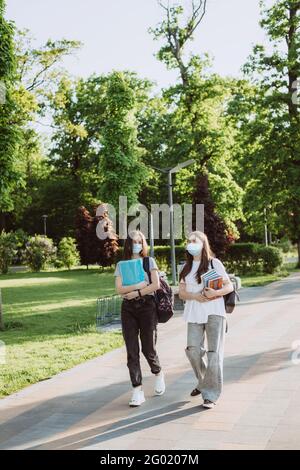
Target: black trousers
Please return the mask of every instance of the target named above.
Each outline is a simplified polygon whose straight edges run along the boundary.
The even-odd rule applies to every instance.
[[[125,298],[122,303],[121,313],[122,329],[127,351],[127,365],[129,370],[132,386],[135,387],[142,385],[142,376],[140,364],[140,355],[139,336],[141,341],[142,351],[148,363],[153,374],[158,374],[161,370],[161,368],[156,350],[157,332],[157,318],[155,302],[153,296],[147,295],[140,299],[126,300]]]

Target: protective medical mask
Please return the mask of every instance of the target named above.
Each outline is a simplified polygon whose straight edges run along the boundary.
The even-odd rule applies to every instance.
[[[133,254],[139,254],[141,252],[142,248],[142,244],[140,244],[134,243],[132,249]]]
[[[199,242],[195,243],[190,243],[186,246],[186,250],[193,256],[197,256],[201,254],[203,248],[203,244],[202,242]]]

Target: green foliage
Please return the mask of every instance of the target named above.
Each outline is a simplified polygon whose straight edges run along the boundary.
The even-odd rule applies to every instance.
[[[72,53],[74,49],[78,47],[78,43],[66,40],[56,41],[47,41],[46,45],[40,49],[34,48],[27,32],[16,32],[13,24],[5,20],[3,16],[5,3],[1,2],[0,25],[0,80],[6,87],[6,100],[4,105],[0,105],[0,168],[1,174],[0,197],[0,207],[1,225],[5,226],[7,218],[11,227],[21,226],[25,218],[25,212],[34,197],[39,181],[35,177],[42,174],[37,167],[45,169],[40,159],[41,153],[41,138],[30,125],[37,117],[45,114],[46,106],[49,102],[49,95],[64,73],[57,66],[63,56]],[[8,213],[5,218],[1,213]]]
[[[68,268],[69,269],[74,266],[78,265],[80,260],[79,254],[76,245],[76,240],[71,237],[65,237],[59,242],[58,249],[57,258],[60,265]]]
[[[210,61],[208,55],[191,55],[186,59],[185,50],[192,39],[196,28],[201,25],[206,9],[206,1],[191,2],[191,12],[181,6],[161,5],[165,14],[164,18],[152,32],[155,38],[161,40],[163,44],[157,55],[158,59],[165,63],[168,68],[178,69],[181,82],[164,90],[161,103],[155,98],[151,101],[142,118],[141,139],[146,150],[145,162],[161,167],[171,166],[192,158],[197,162],[193,167],[182,171],[177,175],[174,186],[175,202],[191,202],[198,174],[208,171],[211,190],[216,207],[216,211],[223,219],[232,235],[238,238],[238,231],[235,222],[242,218],[242,200],[243,192],[240,186],[234,178],[232,158],[232,143],[235,129],[226,122],[224,110],[231,94],[233,81],[208,72]],[[154,188],[161,188],[162,177],[152,177],[150,191],[144,189],[141,196],[148,200],[157,198]]]
[[[0,272],[3,274],[7,274],[9,266],[12,263],[13,259],[17,252],[16,247],[16,241],[13,233],[7,233],[3,231],[2,231],[0,235]]]
[[[35,235],[34,237],[30,237],[26,245],[24,254],[24,258],[27,264],[28,264],[32,271],[37,272],[41,271],[49,263],[54,262],[57,250],[54,246],[53,241],[47,237],[39,235]]]
[[[0,50],[0,80],[4,80],[13,74],[15,67],[15,54],[13,38],[14,31],[14,27],[12,22],[8,22],[4,17],[5,9],[5,0],[0,0],[0,31],[1,35]]]
[[[12,238],[14,241],[16,252],[13,262],[16,264],[21,264],[23,260],[23,255],[26,244],[28,240],[28,235],[25,231],[21,229],[17,229],[16,231],[12,232],[11,231]]]
[[[64,175],[58,176],[51,175],[47,173],[39,177],[38,181],[36,180],[32,189],[29,193],[31,204],[23,209],[22,217],[18,218],[18,223],[21,224],[26,231],[31,234],[42,233],[43,229],[42,215],[47,213],[47,235],[55,240],[56,243],[65,236],[74,236],[75,228],[74,226],[77,206],[78,204],[78,191],[72,180]]]
[[[225,255],[220,258],[224,263],[228,272],[242,275],[257,272],[273,274],[282,266],[283,258],[280,249],[272,246],[266,247],[263,245],[255,243],[234,243],[228,247]],[[154,256],[160,270],[170,272],[171,259],[170,248],[169,246],[154,246]],[[185,244],[183,245],[177,245],[175,249],[176,255],[176,264],[178,264],[185,261]],[[122,260],[123,249],[120,247],[117,257],[117,261]]]
[[[300,212],[299,208],[300,192],[300,115],[296,102],[294,102],[296,82],[300,75],[300,63],[299,59],[300,45],[300,2],[295,0],[278,0],[269,8],[263,7],[261,25],[266,31],[269,42],[268,46],[256,45],[244,69],[246,76],[252,82],[240,81],[237,85],[235,96],[228,109],[230,117],[236,123],[235,150],[239,163],[236,174],[245,189],[244,210],[247,232],[252,235],[263,234],[265,221],[273,235],[280,237],[285,234],[294,242],[298,244],[300,257]]]
[[[103,178],[99,193],[101,199],[106,201],[109,194],[109,202],[117,208],[120,195],[127,196],[129,205],[139,202],[137,197],[141,187],[145,184],[149,176],[148,170],[141,159],[142,151],[139,145],[137,137],[137,120],[136,116],[138,109],[138,96],[135,88],[139,89],[142,85],[136,84],[133,86],[131,77],[119,72],[113,72],[109,77],[107,85],[107,91],[104,99],[105,103],[105,110],[104,114],[105,124],[102,131],[101,140],[102,149],[101,153],[100,172]]]
[[[12,23],[5,20],[4,15],[5,2],[1,0],[0,9],[0,82],[5,91],[4,102],[0,101],[0,171],[1,175],[0,196],[0,211],[8,211],[13,208],[12,199],[12,194],[18,183],[20,178],[20,173],[17,167],[17,147],[20,140],[20,131],[18,125],[12,120],[15,112],[15,100],[13,86],[13,82],[16,64],[15,59],[15,52],[13,39],[14,31],[14,27]]]
[[[261,256],[263,259],[263,272],[268,274],[272,274],[281,267],[283,263],[283,259],[282,252],[277,248],[272,246],[268,246],[261,249]]]
[[[278,248],[270,246],[268,247],[254,243],[235,243],[230,246],[226,254],[224,259],[226,266],[229,271],[239,275],[256,272],[273,273],[282,266],[283,259],[281,252]]]
[[[52,136],[52,148],[50,154],[50,162],[52,166],[52,178],[61,178],[62,173],[76,188],[77,196],[75,201],[71,195],[70,203],[73,199],[73,212],[83,201],[83,195],[87,192],[95,195],[98,190],[102,180],[99,174],[99,132],[103,125],[103,95],[105,87],[104,79],[75,80],[74,82],[67,78],[63,78],[60,82],[58,88],[50,97],[50,103],[53,113],[55,131]]]
[[[290,241],[288,237],[283,237],[276,243],[276,247],[280,248],[282,251],[282,252],[286,254],[287,253],[291,252],[293,249],[293,245],[291,241]]]
[[[224,78],[210,72],[211,62],[208,55],[185,54],[196,31],[205,19],[206,1],[190,1],[191,11],[181,5],[165,6],[161,3],[164,19],[151,31],[161,46],[157,56],[167,67],[178,71],[179,81],[154,95],[150,82],[129,71],[117,71],[104,75],[73,80],[59,67],[61,59],[77,50],[80,43],[66,40],[50,41],[36,49],[27,31],[15,33],[13,24],[4,19],[4,0],[0,4],[0,80],[5,83],[7,94],[6,104],[0,109],[0,227],[22,228],[32,235],[42,231],[42,215],[47,213],[47,234],[57,242],[63,237],[75,235],[74,221],[77,207],[84,206],[90,211],[99,199],[117,205],[119,196],[127,195],[129,204],[139,201],[147,206],[168,201],[165,174],[158,173],[153,167],[166,168],[192,158],[197,163],[173,176],[174,203],[192,203],[198,174],[208,174],[209,186],[216,213],[224,223],[230,239],[237,239],[240,231],[247,239],[262,241],[266,219],[274,239],[285,235],[300,247],[300,182],[300,114],[292,101],[294,81],[300,76],[299,49],[300,6],[297,0],[279,0],[269,8],[264,8],[261,23],[270,41],[268,46],[256,45],[245,67],[245,79],[239,80]],[[29,124],[37,118],[51,115],[53,131],[50,146],[44,156],[40,137]]]

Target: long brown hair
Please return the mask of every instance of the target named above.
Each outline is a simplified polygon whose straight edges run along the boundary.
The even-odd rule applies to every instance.
[[[190,234],[188,238],[189,239],[194,236],[202,241],[203,245],[202,254],[199,267],[195,275],[196,279],[199,284],[201,283],[201,277],[204,273],[208,271],[210,261],[213,256],[207,236],[203,232],[195,231]],[[185,280],[185,277],[191,272],[192,268],[193,261],[193,257],[186,249],[186,262],[183,268],[180,273],[179,280]]]
[[[135,230],[127,234],[128,235],[124,245],[124,247],[123,260],[129,260],[132,258],[133,252],[132,246],[133,244],[133,240],[136,236],[140,236],[142,241],[142,249],[140,253],[141,258],[142,257],[146,257],[148,253],[148,247],[145,236],[140,230]]]

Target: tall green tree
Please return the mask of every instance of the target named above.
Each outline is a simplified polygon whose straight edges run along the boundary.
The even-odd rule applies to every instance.
[[[118,206],[119,196],[127,196],[128,204],[138,203],[138,194],[149,178],[149,173],[147,168],[142,161],[143,150],[138,141],[138,129],[137,114],[139,110],[141,102],[150,85],[149,82],[137,81],[136,78],[122,72],[113,72],[109,77],[106,94],[104,100],[104,114],[105,124],[102,129],[101,142],[102,147],[101,152],[100,170],[103,180],[99,193],[99,197],[103,200]]]
[[[298,246],[300,264],[300,129],[300,117],[298,103],[295,99],[297,83],[297,79],[300,75],[300,2],[295,0],[278,0],[271,8],[266,8],[264,2],[261,2],[262,14],[261,25],[264,29],[269,40],[268,46],[256,45],[245,67],[245,75],[251,82],[242,81],[234,99],[229,108],[229,113],[235,121],[238,129],[237,142],[239,149],[241,169],[243,167],[245,186],[245,205],[248,224],[253,232],[257,229],[261,230],[267,213],[267,221],[274,234],[287,234]]]
[[[171,166],[189,159],[195,159],[196,165],[181,172],[176,176],[175,189],[176,202],[191,202],[199,173],[203,175],[208,174],[210,191],[215,202],[216,211],[226,221],[227,229],[237,237],[235,221],[242,217],[241,206],[242,190],[233,178],[231,149],[232,141],[232,130],[226,123],[224,111],[231,92],[232,81],[224,79],[208,71],[210,61],[208,55],[200,56],[193,54],[187,57],[186,50],[196,31],[201,25],[205,15],[207,2],[203,0],[190,1],[190,12],[181,5],[165,5],[160,2],[165,16],[156,28],[150,30],[156,39],[162,40],[163,44],[157,55],[158,59],[164,62],[167,68],[178,70],[179,78],[177,84],[164,90],[162,98],[163,104],[158,107],[157,100],[153,99],[152,111],[146,110],[143,122],[141,138],[147,151],[148,162],[155,166]],[[154,187],[158,182],[153,179]]]
[[[17,150],[20,140],[20,136],[18,124],[15,120],[14,82],[16,67],[14,40],[14,25],[5,19],[5,4],[4,0],[0,0],[0,85],[2,90],[1,94],[0,109],[0,204],[0,230],[5,227],[5,213],[13,209],[12,196],[16,188],[21,183],[21,176],[17,164]]]
[[[51,98],[51,106],[53,113],[54,132],[52,136],[52,144],[49,159],[52,177],[60,179],[62,174],[67,185],[71,183],[77,189],[73,204],[74,215],[78,206],[84,204],[88,205],[96,196],[101,180],[99,172],[99,155],[100,147],[99,140],[100,132],[103,126],[103,96],[105,84],[104,80],[90,79],[86,81],[82,79],[73,81],[65,76],[61,81],[56,91]],[[75,194],[69,194],[73,198]]]
[[[55,178],[50,177],[51,169],[48,164],[47,151],[41,132],[37,132],[37,125],[41,128],[45,127],[52,128],[52,115],[51,98],[58,88],[60,83],[68,75],[61,65],[63,58],[74,53],[81,46],[80,42],[65,39],[53,41],[49,39],[45,44],[39,47],[35,46],[28,30],[16,31],[15,37],[17,70],[16,75],[16,86],[19,94],[26,98],[28,102],[22,101],[23,110],[27,109],[27,114],[23,120],[22,132],[23,136],[22,144],[19,148],[20,164],[24,182],[23,191],[17,190],[14,194],[14,205],[15,209],[10,219],[13,226],[23,226],[30,234],[42,233],[42,221],[41,217],[45,212],[48,216],[48,224],[49,234],[56,239],[62,236],[71,234],[67,231],[63,231],[64,222],[63,217],[55,219],[54,215],[60,210],[64,210],[67,220],[72,219],[72,227],[75,218],[70,215],[70,210],[63,197],[70,193],[75,194],[74,188],[64,187],[64,180],[63,176],[57,182]],[[60,192],[62,199],[57,199]],[[33,105],[29,107],[30,101]]]
[[[51,97],[51,104],[53,111],[53,121],[55,128],[52,138],[52,148],[50,154],[51,178],[58,180],[72,190],[57,208],[61,207],[61,216],[66,217],[65,205],[68,204],[70,218],[65,221],[65,227],[69,232],[71,219],[76,213],[77,207],[83,205],[91,210],[94,204],[100,199],[117,206],[119,195],[127,196],[129,204],[137,201],[137,195],[143,183],[147,178],[147,169],[141,160],[142,150],[137,139],[137,113],[147,98],[150,83],[146,80],[139,79],[134,73],[126,72],[114,72],[105,76],[92,76],[87,79],[79,79],[74,82],[65,77],[61,82],[57,90]]]
[[[0,80],[6,89],[6,102],[0,108],[0,162],[1,178],[0,227],[16,228],[18,226],[25,226],[32,225],[31,233],[39,232],[41,217],[44,211],[41,205],[37,221],[27,217],[30,204],[37,207],[37,202],[41,199],[39,194],[43,185],[46,168],[44,164],[42,144],[42,139],[32,125],[49,112],[49,97],[64,73],[59,64],[64,56],[72,53],[80,44],[76,42],[64,40],[58,41],[49,41],[43,46],[39,48],[33,47],[28,31],[16,31],[13,24],[4,20],[4,2],[1,0],[1,27],[3,31],[0,36],[1,58],[1,76]]]

